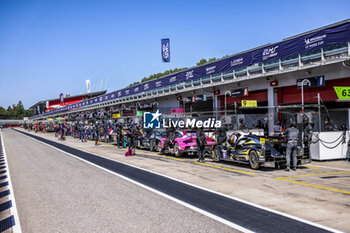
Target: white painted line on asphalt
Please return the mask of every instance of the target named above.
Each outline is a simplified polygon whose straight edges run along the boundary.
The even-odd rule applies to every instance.
[[[115,160],[105,157],[80,149],[79,150],[92,154],[98,157],[106,159],[112,161],[117,162],[145,171],[168,178],[191,186],[200,189],[223,196],[230,199],[261,209],[283,216],[317,227],[329,231],[337,233],[342,233],[341,231],[316,223],[294,216],[284,213],[265,207],[234,197],[212,190],[189,183],[172,177],[149,170],[130,164],[121,161]],[[252,231],[212,214],[182,201],[174,198],[166,194],[162,193],[157,190],[151,188],[133,180],[129,178],[116,173],[85,160],[78,157],[74,155],[57,148],[25,134],[25,136],[29,137],[43,144],[53,148],[61,152],[85,162],[108,172],[149,190],[173,201],[196,211],[227,225],[235,229],[245,232],[252,232]]]
[[[10,195],[10,199],[12,203],[12,207],[10,209],[11,214],[14,216],[15,225],[11,227],[12,232],[17,233],[22,233],[19,217],[18,213],[15,199],[14,192],[12,185],[10,174],[10,169],[8,165],[7,157],[3,139],[2,129],[0,129],[1,141],[2,146],[3,150],[4,158],[7,170],[8,181],[9,185]]]

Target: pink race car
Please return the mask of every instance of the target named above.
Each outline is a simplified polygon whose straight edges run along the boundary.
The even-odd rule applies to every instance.
[[[192,131],[176,131],[172,133],[166,138],[161,138],[157,141],[156,148],[158,152],[163,152],[173,154],[177,157],[179,157],[183,155],[183,154],[187,154],[192,155],[197,154],[198,150],[196,140],[196,132]],[[206,136],[206,152],[210,153],[212,146],[216,143],[215,139],[212,138],[208,136]]]

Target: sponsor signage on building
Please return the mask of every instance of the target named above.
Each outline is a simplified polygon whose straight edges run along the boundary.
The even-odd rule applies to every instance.
[[[186,97],[182,100],[186,103],[191,103],[192,101],[192,96],[188,97]]]
[[[243,96],[247,97],[248,96],[249,96],[248,88],[246,87],[247,88],[243,88]]]
[[[322,86],[325,86],[325,77],[323,76],[315,76],[317,77],[312,77],[308,78],[300,79],[297,80],[297,88],[300,89],[303,83],[303,88],[324,87]]]
[[[197,102],[206,101],[207,99],[207,98],[206,94],[202,94],[204,95],[199,95],[195,96],[195,102]]]
[[[243,89],[236,89],[231,91],[231,96],[234,97],[242,97],[243,95]]]
[[[137,108],[140,109],[148,109],[152,107],[151,104],[142,104]]]

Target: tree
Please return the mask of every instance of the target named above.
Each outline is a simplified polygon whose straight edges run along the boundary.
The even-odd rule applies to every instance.
[[[204,59],[202,59],[197,63],[197,67],[198,66],[202,65],[208,62],[207,60],[203,58]]]
[[[14,105],[10,106],[6,109],[0,106],[0,119],[23,119],[23,117],[28,117],[33,115],[33,114],[32,110],[26,110],[24,107],[23,103],[20,101],[16,104],[18,105]]]

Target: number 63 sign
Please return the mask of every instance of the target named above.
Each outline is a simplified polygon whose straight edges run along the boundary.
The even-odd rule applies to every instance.
[[[339,99],[350,99],[350,87],[334,87],[334,89]]]

